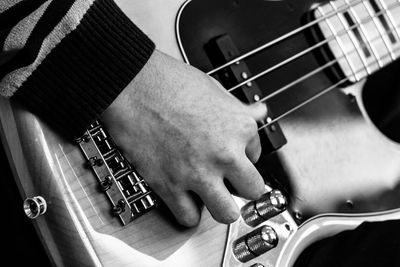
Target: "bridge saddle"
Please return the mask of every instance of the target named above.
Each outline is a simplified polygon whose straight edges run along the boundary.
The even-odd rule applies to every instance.
[[[156,207],[158,202],[156,197],[142,177],[137,173],[118,149],[103,125],[98,121],[89,126],[89,128],[83,136],[77,140],[80,147],[88,161],[88,167],[92,168],[99,182],[100,189],[105,192],[112,204],[111,212],[114,216],[118,216],[124,225],[136,218]]]

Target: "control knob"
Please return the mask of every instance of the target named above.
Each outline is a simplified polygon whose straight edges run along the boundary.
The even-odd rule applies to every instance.
[[[274,189],[266,193],[259,199],[255,201],[251,201],[242,207],[241,212],[243,218],[246,223],[250,226],[254,227],[286,210],[287,206],[287,200],[283,193],[279,190]]]
[[[278,238],[277,234],[273,228],[267,225],[265,225],[260,227],[246,235],[240,238],[233,243],[233,252],[237,259],[242,262],[246,262],[254,258],[263,254],[268,251],[277,246],[278,242]]]

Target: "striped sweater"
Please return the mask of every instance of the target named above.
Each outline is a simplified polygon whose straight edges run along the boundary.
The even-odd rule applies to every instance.
[[[103,112],[136,75],[147,61],[154,49],[153,42],[129,20],[112,0],[0,0],[0,44],[2,48],[0,56],[0,95],[14,99],[24,105],[56,130],[61,132],[68,138],[79,136],[89,124]]]

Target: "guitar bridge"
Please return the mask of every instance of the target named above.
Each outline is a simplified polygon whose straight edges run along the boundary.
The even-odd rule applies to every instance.
[[[114,216],[118,216],[124,225],[137,218],[157,206],[157,199],[146,182],[134,169],[118,149],[103,125],[98,120],[88,128],[86,132],[77,142],[88,161],[88,167],[92,169],[99,182],[100,189],[105,192],[112,204],[111,212]]]

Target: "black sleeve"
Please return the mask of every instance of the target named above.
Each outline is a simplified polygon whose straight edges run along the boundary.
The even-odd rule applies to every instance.
[[[112,0],[96,0],[84,15],[76,28],[62,39],[62,40],[33,72],[11,98],[20,102],[48,124],[68,138],[74,138],[80,136],[91,122],[99,117],[103,112],[132,80],[148,60],[154,49],[154,44],[145,34],[132,23]],[[41,30],[46,24],[41,25],[42,17],[37,26]],[[49,7],[45,12],[50,12]]]

